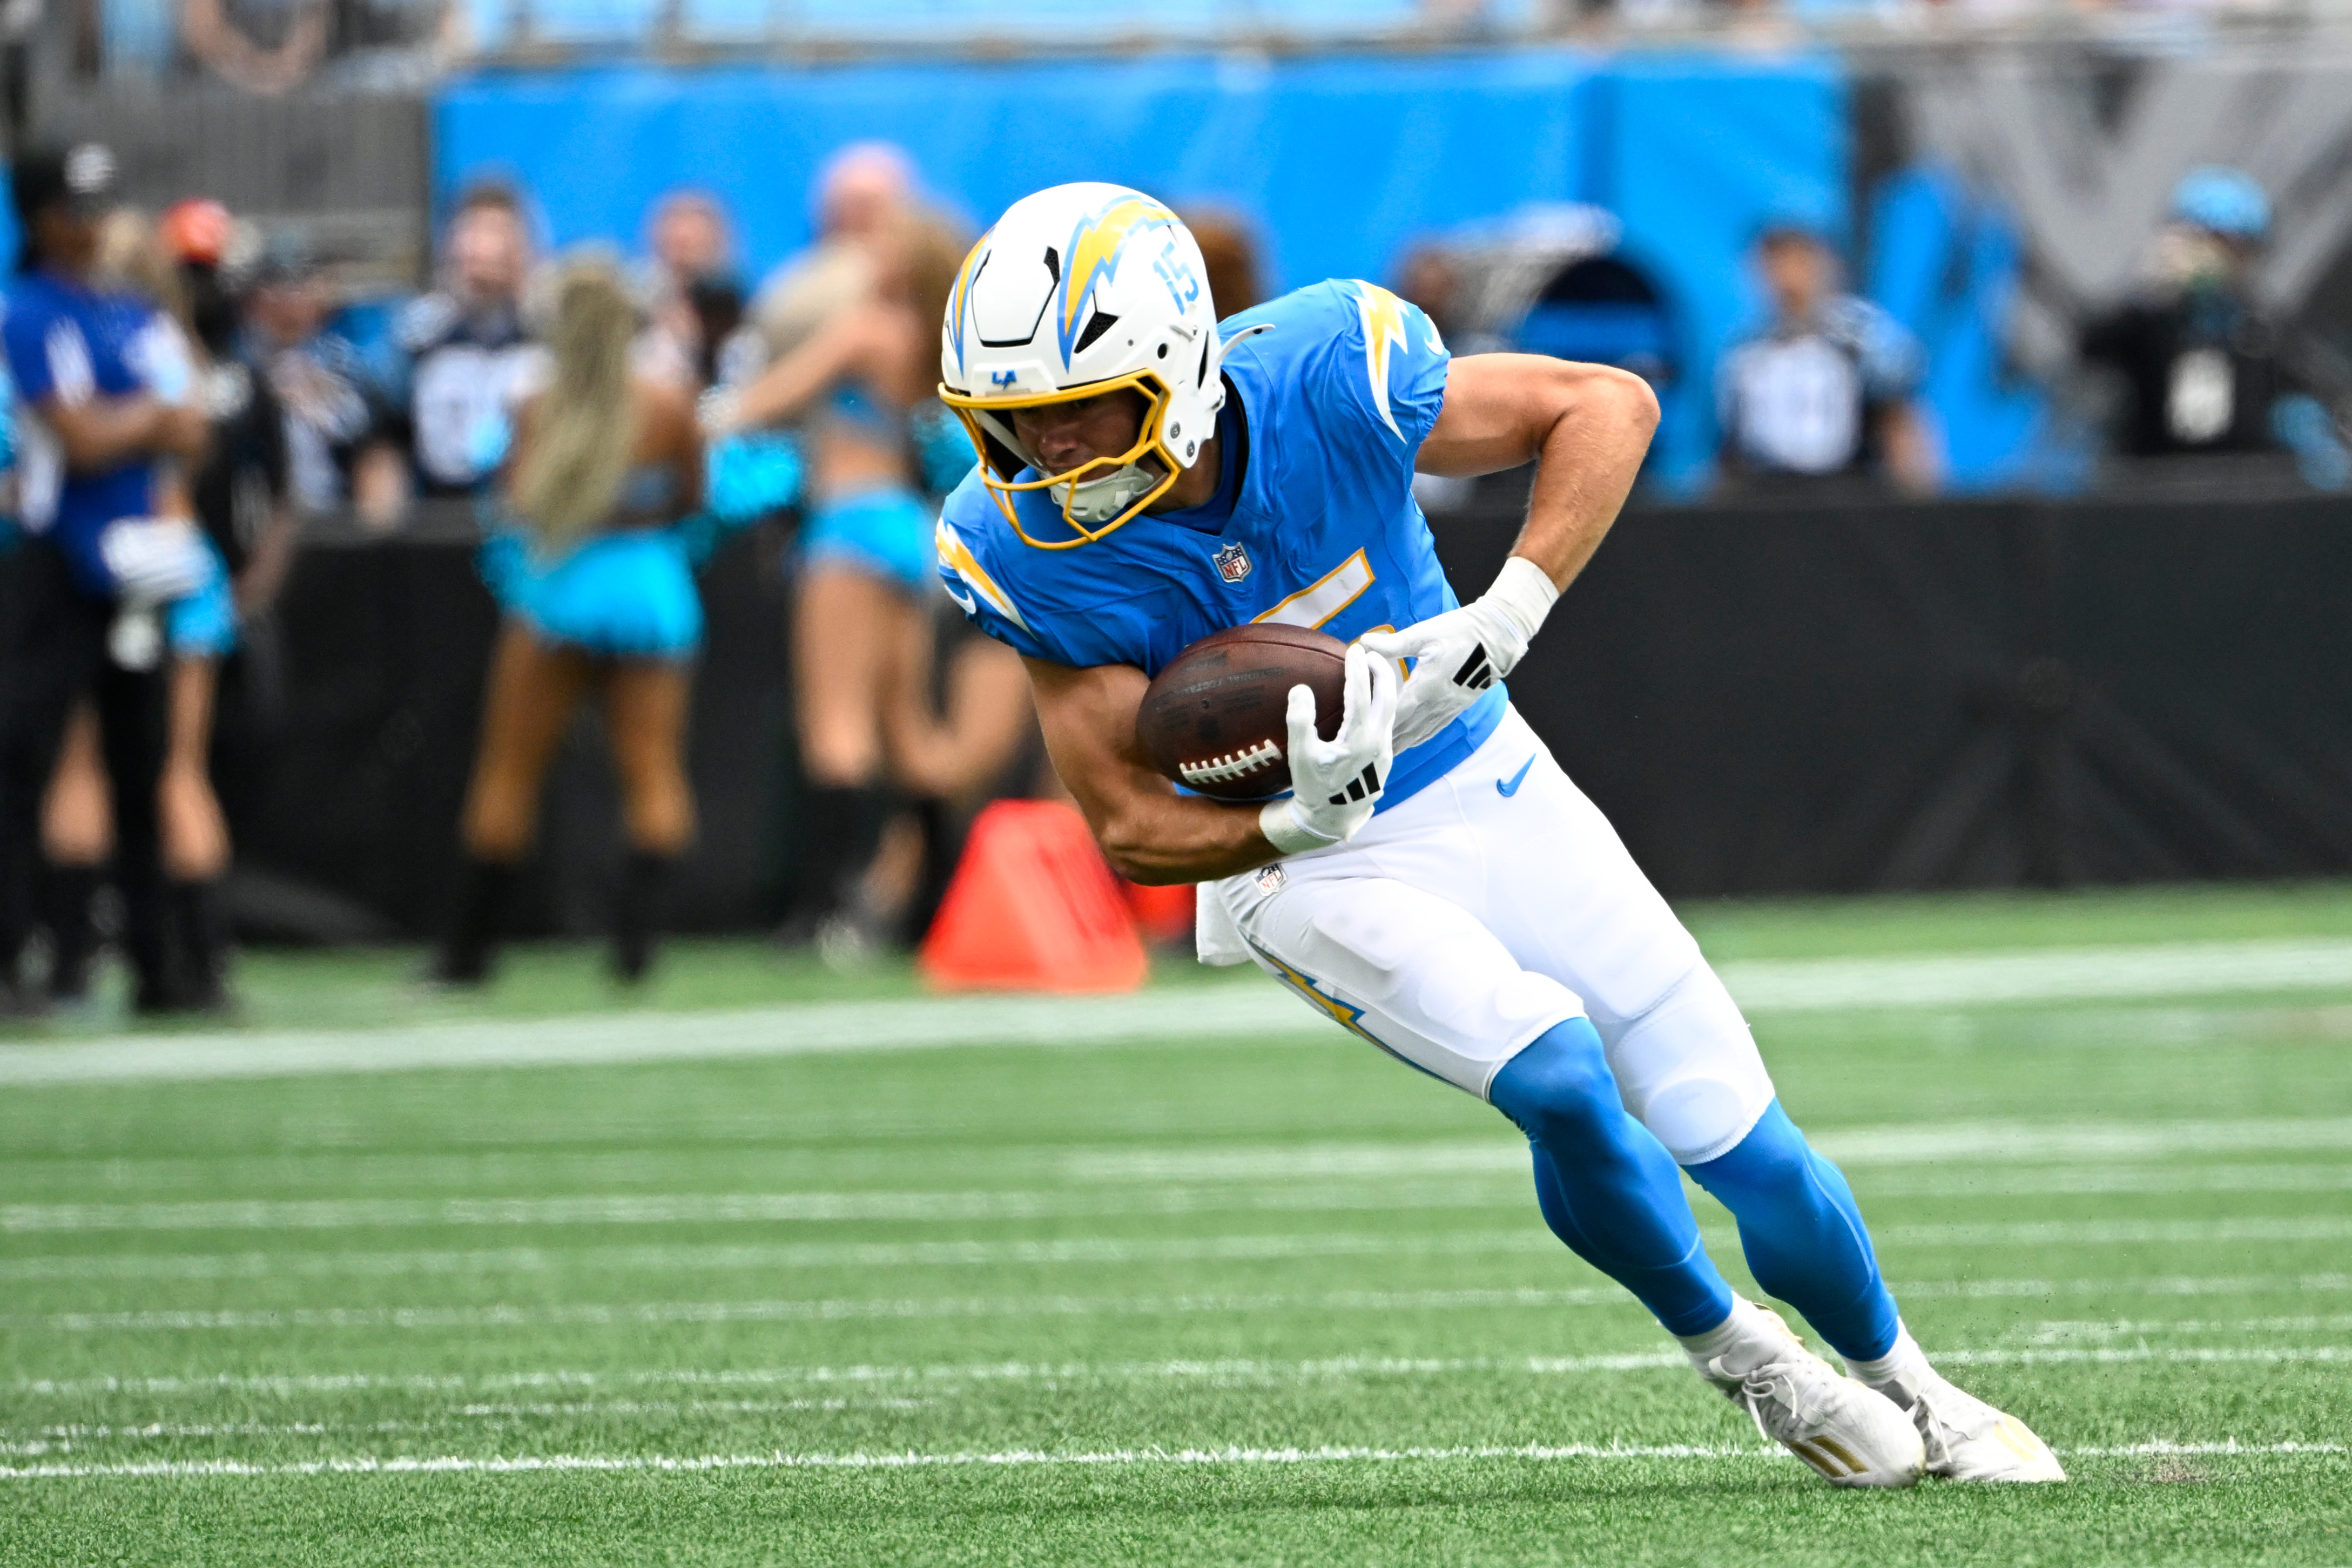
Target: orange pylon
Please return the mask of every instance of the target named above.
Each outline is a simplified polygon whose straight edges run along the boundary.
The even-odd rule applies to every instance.
[[[1007,800],[987,806],[971,825],[964,853],[919,956],[919,970],[938,988],[1097,992],[1130,990],[1145,980],[1150,965],[1118,884],[1076,810],[1063,802]]]

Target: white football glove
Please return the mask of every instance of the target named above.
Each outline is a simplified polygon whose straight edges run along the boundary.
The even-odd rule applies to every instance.
[[[211,557],[204,537],[193,522],[184,518],[125,518],[108,524],[99,538],[99,552],[123,601],[147,604],[165,603],[186,597],[204,587],[211,572]]]
[[[1290,688],[1286,716],[1289,741],[1287,749],[1294,795],[1266,803],[1260,812],[1260,830],[1285,856],[1329,846],[1349,839],[1369,821],[1388,781],[1395,747],[1393,731],[1398,702],[1398,682],[1393,665],[1353,645],[1345,653],[1342,717],[1334,739],[1325,742],[1318,735],[1313,690],[1303,685]]]
[[[1358,644],[1389,659],[1412,658],[1415,665],[1400,691],[1395,735],[1395,747],[1403,750],[1431,738],[1517,665],[1559,593],[1546,571],[1524,556],[1508,559],[1489,591],[1479,600],[1396,632],[1367,633]]]

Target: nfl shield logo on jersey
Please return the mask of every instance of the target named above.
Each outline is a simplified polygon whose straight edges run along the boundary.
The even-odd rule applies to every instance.
[[[1213,559],[1223,580],[1229,584],[1239,583],[1251,573],[1252,564],[1244,547],[1237,542],[1225,545],[1215,551]]]

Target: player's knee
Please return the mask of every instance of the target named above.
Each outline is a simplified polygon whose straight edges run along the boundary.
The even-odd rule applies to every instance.
[[[1618,1061],[1630,1062],[1627,1104],[1681,1165],[1712,1161],[1742,1144],[1774,1101],[1774,1086],[1736,1004],[1712,972],[1701,965],[1648,1011],[1622,1029],[1614,1043]]]
[[[1696,1074],[1654,1086],[1637,1112],[1644,1124],[1681,1165],[1690,1166],[1716,1159],[1745,1144],[1759,1122],[1761,1109],[1773,1103],[1769,1084],[1759,1092],[1756,1085],[1712,1074]]]
[[[1496,1075],[1489,1087],[1488,1100],[1538,1143],[1568,1149],[1592,1146],[1595,1138],[1606,1139],[1610,1125],[1623,1113],[1617,1085],[1608,1065],[1601,1040],[1589,1019],[1575,1018],[1554,1026],[1512,1058]]]
[[[1775,1098],[1748,1133],[1731,1149],[1710,1160],[1685,1165],[1694,1180],[1718,1198],[1732,1195],[1797,1194],[1810,1192],[1814,1186],[1813,1155],[1801,1133]]]

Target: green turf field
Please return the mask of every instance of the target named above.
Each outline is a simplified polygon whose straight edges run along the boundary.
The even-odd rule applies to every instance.
[[[1750,1010],[1790,1108],[1853,1177],[1913,1327],[1952,1375],[2038,1426],[2075,1473],[2066,1488],[1835,1493],[1699,1385],[1642,1313],[1541,1230],[1515,1133],[1493,1113],[1384,1059],[1255,977],[1174,971],[1142,998],[1082,1004],[923,1000],[902,971],[829,977],[748,946],[685,946],[652,993],[615,1011],[587,951],[526,952],[494,996],[457,1001],[413,989],[414,955],[252,957],[245,1030],[123,1034],[106,1009],[0,1041],[0,1563],[2352,1563],[2352,888],[1694,908],[1686,914]],[[1736,1260],[1721,1210],[1697,1199],[1723,1260]]]

